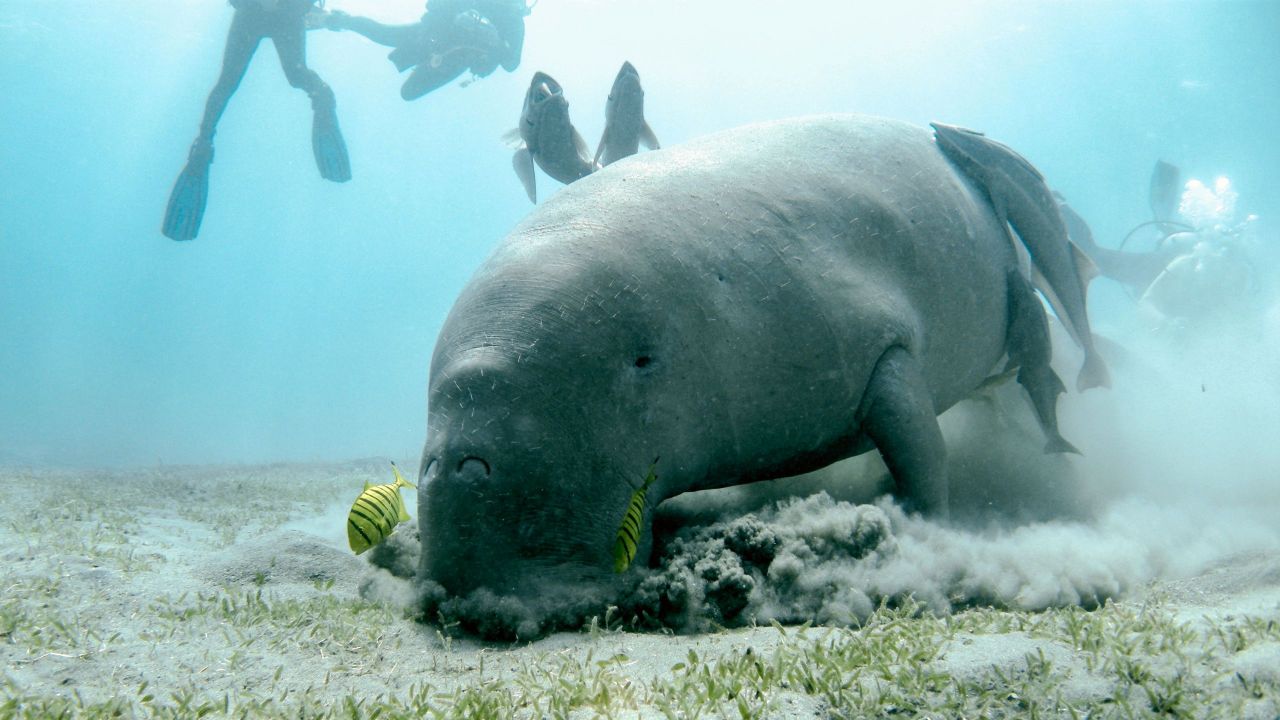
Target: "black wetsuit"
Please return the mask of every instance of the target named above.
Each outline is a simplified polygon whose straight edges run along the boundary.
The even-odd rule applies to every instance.
[[[448,83],[468,69],[479,78],[489,75],[500,65],[509,72],[519,67],[524,39],[524,17],[529,13],[523,0],[429,0],[426,12],[418,23],[407,25],[387,25],[362,17],[347,17],[342,26],[381,44],[395,48],[388,56],[399,71],[412,70],[402,87],[401,94],[406,101],[416,99]]]
[[[270,38],[275,46],[283,70],[290,85],[306,91],[318,111],[332,108],[334,101],[333,91],[306,63],[306,33],[305,16],[314,8],[315,0],[278,0],[274,9],[268,10],[255,0],[230,0],[230,4],[236,9],[228,34],[221,73],[207,100],[197,145],[210,143],[217,125],[232,95],[237,89],[258,46],[264,38]]]

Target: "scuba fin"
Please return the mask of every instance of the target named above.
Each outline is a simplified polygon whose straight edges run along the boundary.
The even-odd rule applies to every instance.
[[[347,182],[352,176],[347,148],[339,127],[336,112],[336,104],[332,91],[325,87],[325,92],[318,93],[312,97],[314,113],[312,144],[317,167],[322,178],[336,182]]]
[[[1180,169],[1176,166],[1159,159],[1153,169],[1149,187],[1149,203],[1154,219],[1160,221],[1170,221],[1176,216],[1181,199],[1182,187]]]
[[[192,146],[187,163],[175,182],[170,196],[162,226],[162,233],[174,241],[187,241],[195,239],[199,231],[206,205],[208,194],[208,174],[213,155],[211,142],[198,140]]]

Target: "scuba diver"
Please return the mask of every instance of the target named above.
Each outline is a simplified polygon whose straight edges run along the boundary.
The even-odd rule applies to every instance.
[[[238,87],[261,40],[271,38],[290,86],[306,91],[311,100],[314,113],[312,137],[314,154],[321,178],[343,183],[352,177],[346,146],[338,126],[334,93],[316,72],[306,66],[305,36],[312,19],[308,17],[323,0],[229,0],[235,11],[228,34],[220,76],[208,97],[198,136],[191,146],[187,163],[173,186],[162,228],[163,235],[175,240],[192,240],[198,234],[207,199],[209,167],[213,158],[212,142],[217,125],[232,95]]]
[[[325,16],[324,26],[332,30],[351,30],[379,44],[394,48],[388,56],[399,72],[414,68],[400,90],[405,101],[419,98],[445,85],[469,69],[476,78],[486,77],[500,65],[510,73],[520,64],[524,35],[524,19],[533,8],[523,0],[429,0],[424,15],[416,24],[388,25],[366,18],[334,10]]]

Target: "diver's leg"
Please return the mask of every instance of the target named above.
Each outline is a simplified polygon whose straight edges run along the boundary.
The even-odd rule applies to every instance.
[[[409,101],[419,98],[443,86],[456,78],[469,66],[470,56],[463,52],[453,52],[443,55],[433,55],[415,67],[401,87],[402,99]]]
[[[368,18],[346,14],[339,11],[332,11],[325,25],[331,29],[338,30],[350,30],[378,44],[390,47],[400,46],[413,40],[417,35],[419,24],[415,23],[406,25],[390,25],[378,22]]]
[[[231,97],[238,87],[263,36],[248,13],[236,10],[228,34],[220,76],[208,97],[196,145],[207,146],[211,143],[216,127]]]
[[[908,509],[944,519],[949,515],[948,483],[945,464],[945,447],[928,387],[918,361],[903,348],[894,346],[882,355],[873,371],[857,414],[859,425],[879,451],[894,480],[896,494]]]
[[[336,112],[336,101],[333,91],[318,75],[306,65],[305,52],[305,27],[300,16],[297,22],[283,28],[272,36],[284,72],[290,84],[307,92],[311,100],[314,113],[312,140],[314,154],[319,172],[322,178],[336,182],[345,182],[352,178],[347,148],[339,127]]]
[[[316,72],[306,65],[306,29],[300,17],[297,22],[271,35],[284,73],[290,85],[303,90],[311,97],[314,105],[318,95],[327,95],[332,99],[332,91]]]

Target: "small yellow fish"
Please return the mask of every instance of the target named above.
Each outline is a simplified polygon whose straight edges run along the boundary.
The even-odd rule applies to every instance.
[[[615,573],[623,573],[635,558],[642,530],[641,524],[645,510],[645,501],[648,490],[656,479],[655,469],[658,458],[655,458],[641,487],[635,490],[631,497],[625,514],[618,531],[613,548],[614,568]]]
[[[396,482],[388,484],[372,485],[366,480],[363,490],[354,503],[348,517],[347,529],[350,548],[358,555],[385,540],[399,523],[410,520],[399,492],[400,487],[417,488],[402,477],[396,465],[391,462]]]

